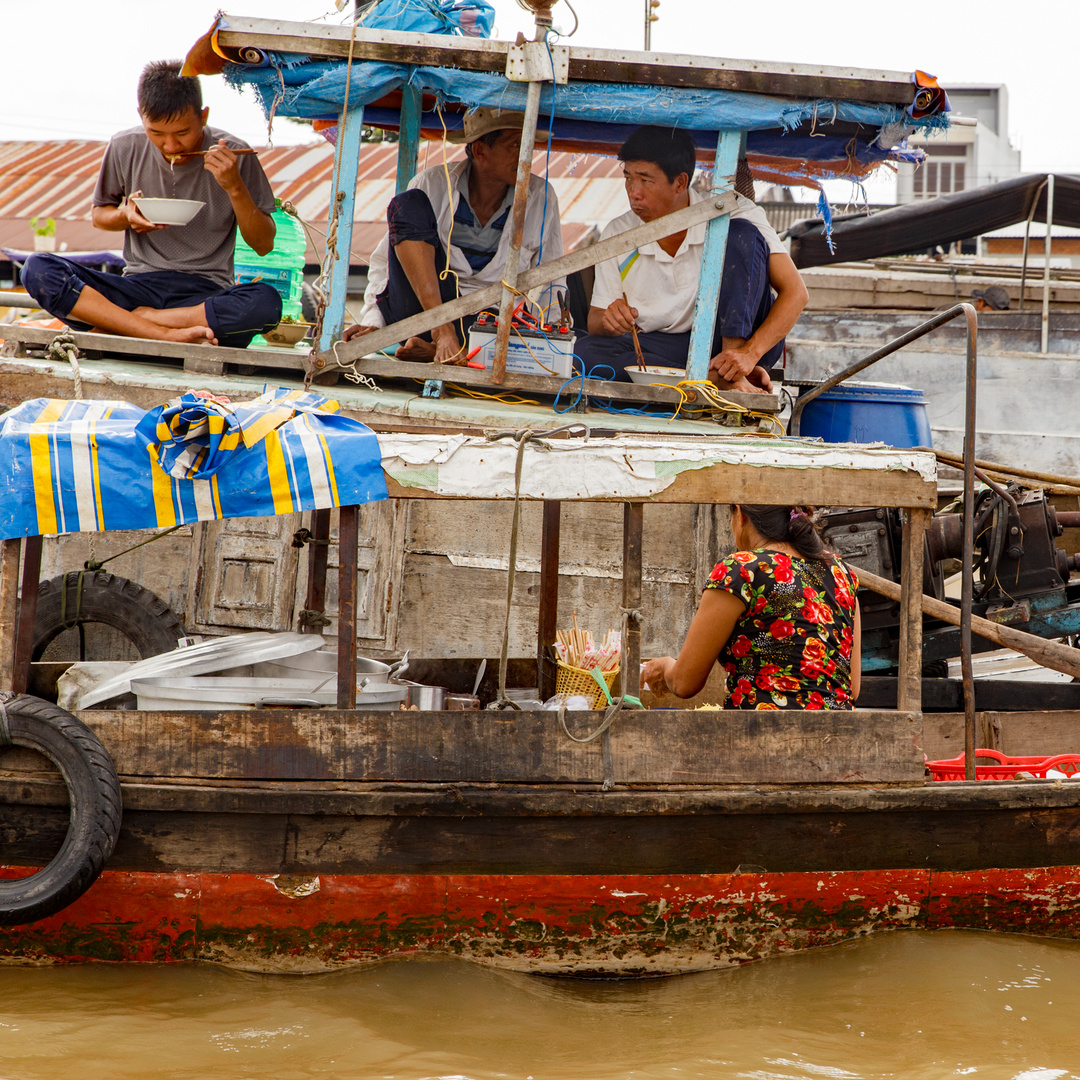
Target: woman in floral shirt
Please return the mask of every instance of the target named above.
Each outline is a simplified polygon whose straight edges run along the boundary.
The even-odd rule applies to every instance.
[[[860,655],[860,620],[857,599],[858,577],[840,559],[826,552],[806,507],[733,506],[731,526],[740,549],[716,565],[704,590],[700,604],[678,658],[664,657],[646,662],[641,679],[654,690],[666,689],[680,697],[691,697],[702,689],[717,659],[727,671],[728,709],[851,709],[859,691]]]

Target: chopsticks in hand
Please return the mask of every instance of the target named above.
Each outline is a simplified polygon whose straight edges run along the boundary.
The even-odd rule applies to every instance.
[[[631,332],[639,370],[646,371],[646,366],[643,354],[640,345],[636,324],[631,324]],[[629,303],[625,292],[623,291],[622,298],[629,308]]]

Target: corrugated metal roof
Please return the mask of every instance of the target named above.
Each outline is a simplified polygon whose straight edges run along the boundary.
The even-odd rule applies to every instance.
[[[26,222],[33,216],[56,218],[58,240],[73,250],[93,250],[120,246],[119,235],[101,232],[90,225],[91,199],[106,143],[96,141],[0,142],[0,246],[26,248],[33,240]],[[582,239],[627,208],[619,162],[611,158],[552,152],[549,175],[558,194],[566,250],[571,250]],[[259,156],[276,195],[293,203],[302,219],[321,231],[327,227],[333,172],[333,147],[325,142],[260,149]],[[361,152],[353,242],[354,254],[365,261],[385,230],[385,212],[395,188],[397,145],[366,143]],[[438,166],[444,161],[441,143],[426,143],[421,147],[419,167]],[[447,163],[463,157],[463,147],[447,147]],[[533,170],[542,175],[545,169],[545,154],[537,153]],[[317,259],[309,245],[309,262]]]

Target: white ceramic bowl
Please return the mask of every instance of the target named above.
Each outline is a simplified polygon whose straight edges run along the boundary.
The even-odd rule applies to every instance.
[[[687,374],[684,369],[665,367],[648,366],[643,370],[634,365],[625,369],[633,382],[640,384],[648,384],[661,383],[667,385],[673,385],[687,379]]]
[[[263,333],[265,340],[273,344],[286,347],[293,347],[306,339],[312,328],[312,324],[304,323],[287,323],[281,322],[272,330]]]
[[[188,224],[203,207],[205,203],[198,200],[192,200],[161,198],[139,198],[135,200],[139,211],[147,220],[154,224],[180,226]]]

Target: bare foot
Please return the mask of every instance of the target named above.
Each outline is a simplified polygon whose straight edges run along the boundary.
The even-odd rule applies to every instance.
[[[412,337],[399,347],[395,355],[399,360],[430,361],[435,358],[436,350],[435,344],[418,337]]]
[[[210,327],[192,327],[167,330],[163,335],[162,340],[185,343],[217,345],[217,340]]]
[[[732,390],[744,393],[765,393],[762,387],[752,384],[746,377],[742,377],[734,381],[730,381],[719,377],[715,371],[709,371],[710,380],[721,390]]]

